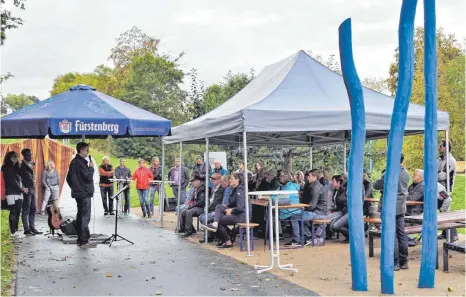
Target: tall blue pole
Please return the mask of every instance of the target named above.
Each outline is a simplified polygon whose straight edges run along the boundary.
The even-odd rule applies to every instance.
[[[355,67],[352,50],[351,19],[347,19],[339,26],[339,44],[340,58],[343,76],[349,99],[351,110],[352,131],[351,138],[351,147],[349,159],[348,186],[348,203],[350,246],[351,267],[352,277],[352,289],[356,291],[367,291],[367,272],[365,248],[365,240],[363,216],[363,202],[362,181],[364,162],[365,140],[366,129],[364,100],[362,86]]]
[[[423,241],[421,255],[421,263],[418,287],[422,288],[434,288],[435,282],[435,278],[436,258],[438,245],[437,238],[437,65],[436,42],[436,23],[435,0],[424,0],[424,53],[425,101],[426,112],[425,117],[424,160],[424,217],[422,227],[422,235]]]
[[[414,22],[416,10],[417,0],[403,0],[400,17],[399,30],[399,69],[398,82],[391,122],[390,132],[388,142],[387,162],[384,183],[384,196],[382,208],[382,236],[381,245],[382,245],[380,270],[381,270],[381,289],[384,294],[394,294],[394,249],[396,221],[395,223],[398,182],[400,171],[400,162],[403,140],[408,108],[411,94],[414,72]]]

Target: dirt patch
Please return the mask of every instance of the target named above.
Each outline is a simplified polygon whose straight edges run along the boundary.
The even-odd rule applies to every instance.
[[[284,272],[276,268],[270,272],[282,278],[314,291],[321,295],[362,295],[369,296],[380,295],[380,239],[375,239],[375,254],[373,258],[367,257],[368,277],[368,292],[356,292],[351,290],[351,270],[349,248],[349,244],[342,243],[338,240],[327,241],[325,246],[320,246],[281,250],[280,257],[283,264],[292,263],[298,269],[297,273]],[[436,284],[434,289],[417,289],[420,265],[421,244],[409,249],[409,269],[395,272],[395,291],[396,295],[412,296],[416,295],[427,296],[465,296],[465,254],[450,251],[449,268],[449,273],[445,273],[441,270],[443,266],[442,256],[440,252],[439,265],[440,269],[436,271]],[[267,266],[270,262],[270,254],[268,248],[264,251],[263,239],[255,239],[255,250],[251,252],[252,257],[248,257],[245,251],[241,252],[239,248],[239,242],[235,242],[235,247],[231,249],[217,249],[214,244],[202,244],[203,247],[225,255],[252,266],[258,264]],[[167,212],[164,216],[164,227],[169,230],[175,230],[176,215]],[[196,235],[192,236],[187,239],[197,243],[203,236],[204,232],[200,232]],[[441,241],[439,241],[439,251],[441,251]],[[368,248],[366,242],[366,255],[368,255]],[[138,215],[141,211],[135,209]],[[159,221],[153,223],[159,226]],[[462,235],[460,240],[465,240]]]

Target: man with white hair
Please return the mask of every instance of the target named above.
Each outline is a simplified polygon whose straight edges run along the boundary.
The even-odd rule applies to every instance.
[[[424,170],[420,169],[416,169],[412,177],[413,182],[408,188],[408,194],[407,201],[423,201],[424,195]],[[423,204],[417,204],[415,205],[411,205],[407,207],[406,215],[408,216],[419,215],[423,213]]]
[[[413,182],[408,188],[408,194],[407,201],[423,201],[424,195],[424,170],[420,169],[416,169],[412,177]],[[407,205],[406,217],[407,216],[419,215],[423,213],[423,204],[417,204],[415,205]],[[416,245],[415,237],[408,235],[408,246],[412,247]]]

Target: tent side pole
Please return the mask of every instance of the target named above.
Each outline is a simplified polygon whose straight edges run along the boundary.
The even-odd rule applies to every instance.
[[[205,208],[204,212],[205,216],[205,224],[207,225],[208,208],[209,198],[209,180],[210,170],[209,159],[209,138],[206,138],[206,151],[205,158],[207,161],[205,167],[206,167],[205,182]],[[205,244],[208,244],[208,230],[204,228],[205,234]]]
[[[447,130],[445,131],[446,145],[446,149],[447,157],[446,161],[447,175],[447,183],[446,188],[448,193],[450,194],[451,189],[450,188],[450,163],[449,165],[450,161],[449,154],[450,156],[449,139],[449,131]]]
[[[369,173],[372,173],[373,163],[372,148],[373,142],[371,139],[369,142]]]
[[[180,142],[179,162],[179,171],[178,184],[177,211],[177,226],[176,233],[179,233],[180,227],[180,214],[181,216],[180,209],[181,189],[182,169],[182,152],[183,144],[184,143]]]
[[[347,149],[346,138],[343,143],[343,172],[346,173],[347,171]]]
[[[246,131],[243,131],[243,160],[245,168],[244,172],[243,173],[244,177],[243,178],[244,182],[245,196],[246,219],[246,226],[247,248],[247,256],[253,256],[251,255],[250,246],[250,234],[249,230],[250,226],[249,227],[250,222],[249,211],[249,206],[248,185],[248,175],[247,170],[248,166],[247,159],[247,135]]]
[[[310,168],[308,169],[312,170],[313,168],[313,149],[311,144],[309,147],[309,156]]]
[[[161,168],[162,182],[161,187],[159,190],[159,200],[160,220],[160,227],[163,227],[163,222],[164,208],[166,199],[165,184],[165,146],[163,141],[163,137],[161,138],[162,148],[162,170]]]

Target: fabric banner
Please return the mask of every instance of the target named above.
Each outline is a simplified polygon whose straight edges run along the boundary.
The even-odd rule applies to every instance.
[[[20,162],[22,160],[21,151],[25,148],[31,149],[35,165],[34,172],[36,184],[35,185],[37,208],[39,212],[43,198],[45,189],[42,183],[42,177],[48,161],[51,160],[55,163],[60,179],[60,194],[64,184],[70,163],[74,156],[74,149],[66,146],[54,140],[46,138],[42,139],[29,139],[14,143],[8,144],[0,144],[0,151],[1,163],[6,155],[9,151],[14,151],[18,154]],[[1,200],[5,199],[3,174],[2,176],[0,172],[1,178]]]

